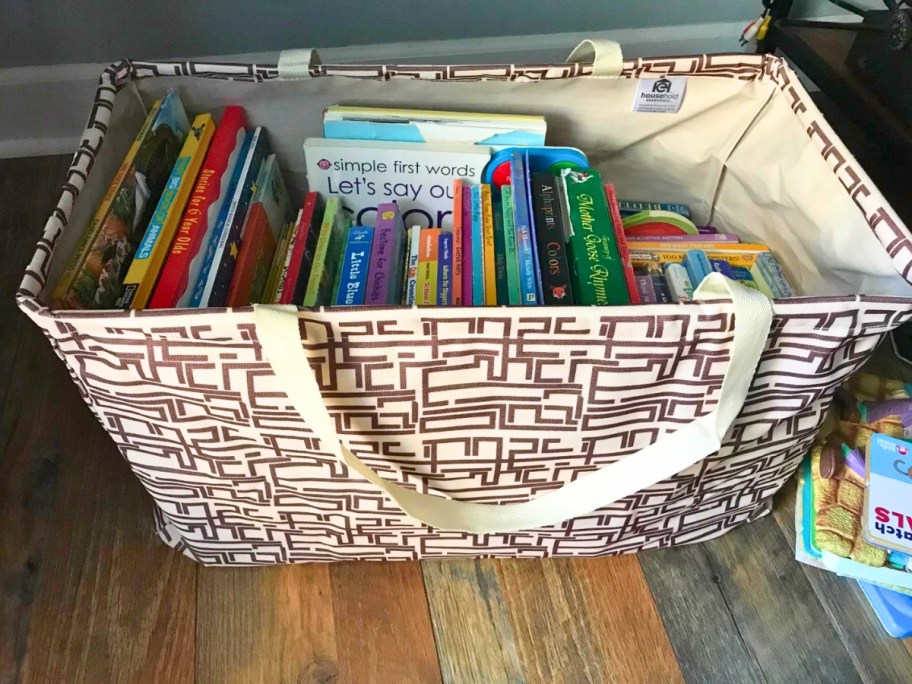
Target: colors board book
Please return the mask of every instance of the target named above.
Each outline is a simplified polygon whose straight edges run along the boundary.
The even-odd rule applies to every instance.
[[[321,306],[329,303],[334,289],[341,252],[345,242],[347,228],[351,225],[350,219],[345,215],[340,197],[333,196],[328,199],[314,257],[313,265],[308,281],[303,305],[309,307]]]
[[[485,146],[456,143],[417,143],[309,138],[304,144],[309,189],[328,195],[339,195],[354,224],[374,225],[377,204],[396,201],[399,205],[406,225],[452,228],[452,202],[450,190],[455,179],[461,178],[480,183],[483,170],[490,159],[491,149]]]
[[[408,229],[408,255],[407,268],[405,271],[405,283],[404,287],[405,297],[405,304],[412,306],[417,303],[418,288],[418,270],[420,254],[421,232],[421,228],[416,225]]]
[[[514,230],[516,235],[516,245],[521,301],[522,306],[533,306],[539,303],[538,291],[539,287],[532,243],[533,239],[529,210],[528,183],[525,160],[521,152],[516,151],[511,154],[511,180]]]
[[[452,302],[454,306],[461,306],[463,302],[462,278],[463,274],[463,217],[462,213],[464,184],[462,179],[455,179],[453,189],[453,226],[452,230],[453,240],[453,265],[451,282]]]
[[[364,303],[368,305],[391,305],[400,303],[402,295],[402,273],[405,262],[405,252],[407,245],[407,236],[397,203],[386,203],[378,206],[377,217],[372,245]]]
[[[192,124],[141,242],[137,249],[124,280],[124,293],[118,305],[125,308],[142,309],[148,304],[191,193],[215,132],[215,121],[209,113],[196,116]]]
[[[480,188],[482,220],[484,287],[484,306],[497,306],[497,301],[494,227],[493,220],[493,206],[491,188],[490,184],[482,184]]]
[[[471,248],[472,306],[485,306],[485,247],[484,218],[481,187],[476,185],[470,188],[471,204]]]
[[[462,306],[473,306],[474,274],[473,262],[474,253],[472,232],[473,228],[472,213],[472,190],[470,185],[463,185],[462,194],[463,207],[462,212]]]
[[[438,267],[438,257],[440,228],[421,228],[419,236],[419,249],[416,304],[420,306],[433,306],[437,304]]]
[[[324,211],[324,205],[323,200],[319,193],[309,192],[306,196],[301,210],[293,228],[295,232],[294,247],[288,259],[289,267],[286,276],[286,284],[282,291],[282,295],[278,303],[283,304],[300,304],[303,299],[312,264]]]
[[[339,269],[339,278],[336,290],[335,302],[336,306],[358,306],[363,304],[366,287],[374,230],[374,226],[351,226],[348,230],[348,234]]]
[[[441,306],[450,306],[452,303],[452,277],[453,259],[454,259],[452,246],[453,242],[453,233],[449,231],[441,231],[439,235],[438,252],[438,271],[437,304]]]
[[[560,200],[557,193],[557,182],[553,175],[543,172],[534,172],[532,176],[532,194],[534,203],[536,235],[542,283],[543,303],[547,305],[573,305],[575,301],[570,283],[571,277],[570,268],[567,258],[564,234],[564,218]]]
[[[514,213],[511,186],[506,185],[501,188],[501,204],[504,232],[505,257],[507,288],[507,304],[516,306],[521,304],[521,296],[519,280],[519,272],[516,248],[516,234],[514,226]]]
[[[207,252],[208,244],[221,212],[247,134],[244,109],[237,106],[227,106],[224,111],[195,184],[151,298],[147,308],[190,307],[194,288]]]

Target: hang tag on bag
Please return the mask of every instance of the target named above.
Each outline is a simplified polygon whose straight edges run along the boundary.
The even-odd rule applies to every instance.
[[[687,77],[663,77],[658,79],[640,79],[637,84],[633,105],[633,112],[664,113],[677,113],[684,99]]]

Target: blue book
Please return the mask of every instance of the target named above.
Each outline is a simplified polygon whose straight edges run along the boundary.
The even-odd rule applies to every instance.
[[[453,257],[453,236],[452,232],[441,232],[439,237],[438,248],[438,273],[437,304],[441,306],[448,306],[452,304],[452,279]]]
[[[710,261],[713,271],[718,272],[722,274],[730,279],[734,280],[736,279],[735,274],[731,266],[726,261],[718,259],[710,259]]]
[[[529,203],[528,180],[525,168],[523,151],[514,151],[511,155],[511,184],[513,196],[514,226],[516,241],[517,260],[519,268],[520,292],[522,305],[538,305],[540,300],[538,294],[539,284],[536,272],[536,260],[534,256],[533,246],[534,242],[531,230]]]
[[[241,242],[242,231],[251,199],[255,190],[260,167],[271,151],[265,130],[260,126],[247,135],[228,192],[210,241],[191,303],[192,307],[224,307]]]
[[[339,267],[339,278],[334,299],[335,305],[340,306],[358,306],[364,303],[374,230],[374,226],[351,226],[348,231],[347,237]]]
[[[534,198],[532,188],[532,174],[530,166],[528,151],[523,150],[523,169],[526,181],[527,208],[529,220],[529,226],[535,274],[537,301],[542,304],[545,302],[544,298],[540,264],[538,253],[538,244],[536,222],[536,214],[534,204]]]
[[[472,241],[471,250],[472,263],[471,267],[472,281],[472,306],[485,306],[484,257],[484,246],[483,221],[481,195],[481,187],[476,185],[471,187],[471,237]]]
[[[695,288],[699,286],[703,279],[713,272],[712,266],[704,251],[697,249],[687,250],[684,256],[682,263],[687,271],[689,277]]]

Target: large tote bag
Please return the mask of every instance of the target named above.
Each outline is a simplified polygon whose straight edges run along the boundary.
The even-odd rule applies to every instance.
[[[44,330],[87,402],[155,501],[159,533],[165,541],[205,564],[256,564],[351,559],[407,559],[452,556],[597,556],[705,540],[767,513],[771,497],[795,470],[813,439],[835,388],[864,361],[886,333],[910,317],[912,245],[908,231],[824,120],[783,60],[767,55],[714,55],[623,60],[615,44],[585,42],[566,64],[455,66],[325,66],[309,51],[284,52],[277,66],[121,61],[104,71],[82,143],[18,292],[19,306]],[[690,204],[696,219],[770,245],[804,296],[771,302],[717,276],[704,281],[693,304],[623,307],[301,309],[261,306],[236,309],[51,312],[45,284],[54,283],[139,126],[149,103],[177,85],[190,111],[220,113],[225,104],[243,104],[252,124],[266,126],[291,185],[305,189],[303,139],[320,134],[322,108],[341,103],[545,114],[551,143],[578,146],[626,198],[668,198]],[[631,107],[638,79],[686,76],[684,104],[676,114],[636,113]]]

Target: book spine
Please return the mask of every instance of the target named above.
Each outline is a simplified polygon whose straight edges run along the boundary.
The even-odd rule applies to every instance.
[[[462,248],[463,252],[462,265],[462,306],[474,306],[473,289],[473,283],[474,279],[473,266],[472,221],[472,187],[464,185],[462,190],[463,200],[462,223]]]
[[[485,306],[485,266],[484,219],[481,186],[472,186],[471,191],[471,202],[472,210],[471,217],[472,225],[471,232],[472,254],[472,306]]]
[[[150,109],[119,168],[88,226],[84,232],[54,291],[54,299],[60,307],[66,308],[68,304],[68,292],[77,273],[81,270],[90,249],[97,237],[100,229],[127,174],[133,165],[134,160],[160,109],[162,101],[158,99]]]
[[[405,284],[404,288],[405,294],[405,305],[414,306],[417,301],[417,283],[418,267],[420,252],[420,227],[411,227],[408,232],[408,256],[407,267],[405,273]]]
[[[640,303],[645,304],[657,303],[656,294],[652,279],[649,275],[637,275],[635,278]]]
[[[574,266],[574,276],[573,289],[577,303],[587,305],[621,305],[630,303],[630,297],[600,177],[594,170],[578,171],[564,169],[561,175],[565,188],[568,203],[571,233],[569,243]]]
[[[520,285],[521,305],[533,306],[539,304],[538,293],[538,285],[533,255],[531,227],[528,206],[527,187],[528,187],[522,153],[514,152],[511,157],[511,180],[513,207],[513,217]]]
[[[397,256],[401,254],[400,245],[405,233],[397,204],[391,203],[378,205],[373,244],[371,251],[367,290],[365,294],[364,303],[368,305],[383,305],[397,303],[395,283],[401,280],[401,264]]]
[[[453,257],[452,275],[451,282],[452,302],[454,306],[463,306],[463,288],[462,284],[463,272],[463,197],[464,184],[462,179],[454,180],[453,223],[452,235],[453,245],[452,249]]]
[[[705,234],[701,233],[696,235],[686,234],[662,235],[625,235],[628,243],[650,242],[679,243],[739,243],[740,239],[737,235],[731,234]]]
[[[336,306],[358,306],[363,304],[367,281],[368,267],[375,227],[367,226],[352,226],[348,232],[348,237],[341,263],[339,287],[335,302]]]
[[[440,228],[421,228],[419,236],[419,253],[417,283],[417,305],[422,306],[434,306],[437,302],[438,260],[438,253]]]
[[[749,269],[750,272],[757,286],[758,290],[771,299],[773,299],[774,295],[772,289],[755,260],[754,264]]]
[[[297,223],[292,223],[289,232],[289,238],[288,242],[278,275],[275,291],[271,298],[271,302],[277,304],[281,302],[285,295],[286,286],[290,286],[288,278],[292,254],[294,253],[299,233],[297,230]]]
[[[304,306],[312,307],[323,305],[330,301],[334,289],[341,247],[344,243],[349,222],[344,213],[340,197],[332,196],[328,201],[315,252],[314,259],[304,299]]]
[[[525,187],[530,239],[532,254],[532,259],[536,289],[537,303],[544,304],[542,277],[538,248],[536,219],[533,202],[531,168],[530,164],[528,151],[524,150],[521,155],[523,172],[525,177]]]
[[[452,303],[453,288],[452,283],[452,276],[454,260],[453,245],[454,237],[454,233],[447,231],[441,231],[439,236],[438,251],[438,273],[437,304],[440,306],[450,306]]]
[[[630,304],[640,304],[639,292],[634,279],[634,274],[629,250],[623,223],[618,206],[618,202],[614,185],[610,183],[604,185],[606,200],[612,225],[614,238],[616,243],[630,299]]]
[[[507,285],[507,304],[514,306],[521,304],[521,297],[519,279],[519,273],[516,246],[516,236],[513,218],[514,214],[512,196],[512,188],[508,185],[504,185],[501,190],[503,227],[504,232],[505,258]]]
[[[214,118],[209,114],[202,114],[195,118],[192,125],[144,236],[138,247],[124,280],[124,292],[121,304],[124,308],[141,309],[146,307],[174,237],[215,131]]]
[[[621,216],[626,217],[643,211],[656,210],[672,212],[690,218],[690,211],[687,205],[671,203],[662,203],[639,201],[623,200],[619,200],[618,203]]]
[[[572,288],[570,284],[571,277],[563,231],[563,221],[561,204],[557,195],[556,180],[553,175],[541,172],[532,173],[532,193],[534,204],[536,233],[544,304],[549,305],[573,305],[575,302]]]
[[[245,306],[249,304],[261,302],[266,278],[275,253],[276,243],[268,222],[267,216],[262,204],[256,204],[251,209],[245,234],[245,240],[239,255],[226,300],[226,304],[231,307]]]
[[[693,249],[686,252],[681,263],[685,268],[692,283],[697,287],[713,270],[712,266],[705,252],[698,249]]]
[[[742,266],[731,266],[735,280],[742,284],[755,290],[760,291],[760,289],[753,277],[749,268]]]
[[[660,274],[652,274],[649,276],[652,283],[656,298],[656,303],[673,303],[671,292],[664,276]]]
[[[509,297],[508,293],[506,269],[506,253],[504,229],[503,212],[500,200],[492,202],[492,208],[494,232],[496,301],[497,305],[507,305]]]
[[[275,303],[275,295],[279,277],[281,274],[291,235],[300,219],[303,211],[299,211],[296,221],[288,223],[283,228],[279,238],[262,297],[264,302]]]
[[[186,307],[190,305],[194,289],[208,248],[208,244],[229,191],[234,172],[247,136],[244,109],[234,106],[230,106],[225,109],[186,208],[149,304],[150,308]]]
[[[710,263],[713,271],[718,272],[730,279],[735,279],[734,273],[730,265],[725,261],[718,259],[710,259]]]
[[[796,296],[796,292],[789,281],[778,262],[772,254],[767,252],[759,254],[757,258],[756,264],[769,286],[775,298],[784,298]]]
[[[688,277],[686,269],[680,263],[668,263],[664,268],[666,280],[673,300],[680,302],[691,301],[694,289],[692,283]]]
[[[496,306],[497,302],[496,275],[496,263],[493,212],[493,202],[490,184],[482,184],[481,191],[483,237],[484,292],[484,306]]]
[[[283,289],[280,304],[293,304],[299,301],[303,294],[303,289],[306,285],[306,279],[309,274],[305,273],[306,266],[305,253],[309,244],[313,244],[310,238],[314,225],[318,225],[322,217],[322,200],[319,194],[314,192],[308,192],[301,210],[300,220],[296,221],[293,229],[296,233],[293,250],[290,257],[288,272],[286,276],[287,282],[290,286]]]

